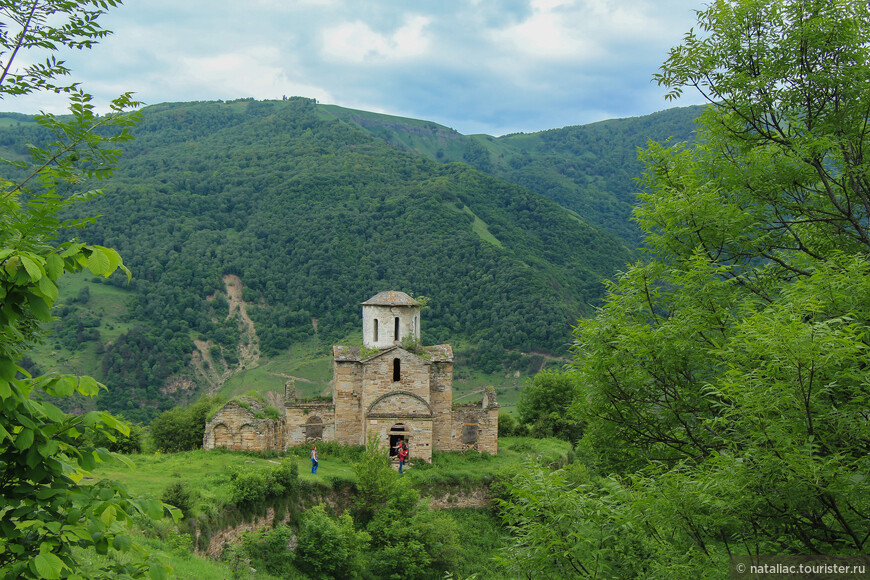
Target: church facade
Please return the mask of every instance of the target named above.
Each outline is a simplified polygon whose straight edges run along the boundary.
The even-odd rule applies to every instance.
[[[363,347],[333,346],[333,394],[331,402],[308,402],[297,399],[293,382],[286,384],[283,420],[265,419],[252,402],[242,403],[232,401],[214,415],[206,427],[203,447],[270,451],[318,441],[336,441],[344,444],[364,445],[371,437],[392,451],[400,437],[408,443],[411,457],[431,461],[432,451],[474,450],[496,454],[498,450],[498,405],[493,388],[485,389],[481,403],[454,406],[452,394],[453,352],[449,344],[423,347],[420,341],[421,304],[403,292],[390,291],[379,293],[362,304]]]

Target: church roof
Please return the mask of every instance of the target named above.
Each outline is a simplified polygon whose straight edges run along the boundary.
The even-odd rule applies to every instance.
[[[398,291],[385,291],[379,293],[361,304],[364,305],[395,306],[420,306],[420,303],[406,293]]]
[[[348,346],[334,345],[333,350],[334,360],[340,362],[361,362],[381,355],[401,347],[393,346],[379,350],[365,357],[360,347],[352,347]],[[453,362],[453,354],[452,347],[448,344],[437,345],[424,347],[428,360],[432,362]]]

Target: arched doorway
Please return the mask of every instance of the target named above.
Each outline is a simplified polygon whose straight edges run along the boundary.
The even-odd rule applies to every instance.
[[[389,441],[389,455],[391,458],[397,456],[397,451],[395,447],[398,443],[400,439],[404,439],[407,444],[408,441],[407,432],[403,423],[397,423],[388,431]]]

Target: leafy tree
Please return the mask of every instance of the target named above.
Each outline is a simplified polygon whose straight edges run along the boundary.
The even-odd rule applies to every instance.
[[[535,437],[557,437],[575,444],[582,433],[582,423],[567,411],[578,395],[580,387],[576,375],[566,372],[546,370],[530,378],[521,393],[517,408],[520,424],[529,426],[531,435]]]
[[[370,539],[368,532],[355,530],[352,517],[347,512],[337,519],[330,518],[322,504],[305,511],[297,533],[298,543],[294,555],[297,568],[312,578],[358,578],[364,567],[363,555]]]
[[[399,579],[443,577],[443,573],[455,567],[459,556],[458,532],[454,521],[430,512],[411,485],[391,467],[386,452],[373,440],[366,446],[366,451],[354,467],[357,478],[357,520],[372,539],[367,554],[367,567],[379,577]]]
[[[113,146],[129,138],[129,131],[137,116],[123,113],[138,104],[125,94],[112,102],[112,114],[96,117],[90,97],[72,85],[57,84],[57,78],[69,73],[63,63],[52,56],[45,61],[16,68],[16,59],[34,49],[88,48],[108,33],[97,23],[106,8],[117,6],[116,0],[54,2],[35,0],[29,3],[2,1],[0,96],[5,97],[46,90],[70,94],[70,115],[61,119],[47,114],[36,119],[49,137],[44,146],[31,147],[31,160],[11,163],[10,173],[20,176],[18,180],[0,179],[0,438],[0,572],[5,578],[41,578],[142,576],[150,571],[152,577],[164,577],[167,567],[134,543],[128,530],[133,516],[142,512],[158,519],[164,510],[159,502],[133,499],[121,485],[106,481],[87,482],[83,480],[96,463],[113,457],[106,450],[87,446],[85,436],[95,432],[112,439],[116,433],[128,434],[128,427],[107,413],[94,412],[79,416],[68,416],[41,396],[97,395],[101,387],[93,378],[59,375],[33,376],[17,363],[41,336],[41,324],[51,319],[50,310],[58,295],[57,279],[64,274],[87,268],[95,275],[108,276],[123,266],[117,251],[57,235],[62,228],[78,228],[90,220],[62,220],[61,213],[73,204],[94,197],[100,190],[81,191],[84,181],[107,178],[119,153]],[[134,553],[129,563],[91,564],[85,574],[72,549],[76,546],[91,548],[104,555],[109,549]]]
[[[584,446],[596,452],[600,467],[632,475],[644,524],[655,530],[662,562],[700,561],[724,557],[727,552],[863,553],[870,537],[870,482],[867,477],[870,425],[867,420],[870,308],[867,281],[870,240],[870,144],[866,129],[870,116],[870,6],[843,0],[758,2],[718,1],[698,13],[699,28],[673,50],[656,78],[676,98],[685,87],[696,87],[712,102],[701,118],[697,146],[652,144],[642,155],[647,168],[637,217],[651,248],[652,262],[636,265],[612,283],[606,305],[594,320],[581,323],[576,332],[576,368],[585,387],[576,409],[588,422]]]
[[[617,474],[602,498],[627,517],[625,533],[639,544],[642,575],[699,578],[721,575],[730,553],[862,554],[870,541],[870,482],[866,476],[870,449],[868,350],[870,346],[870,235],[870,144],[866,130],[870,116],[870,5],[841,0],[717,1],[698,12],[699,28],[674,49],[656,77],[676,98],[685,87],[698,88],[712,102],[701,116],[696,146],[651,144],[643,153],[645,191],[635,214],[650,247],[650,262],[636,264],[610,285],[607,301],[596,317],[577,326],[574,365],[582,386],[573,410],[586,424],[580,450],[597,470]],[[547,573],[554,564],[547,555],[585,564],[613,561],[613,549],[571,544],[550,535],[533,511],[552,487],[533,473],[514,481],[513,499],[505,509],[531,571]],[[599,512],[565,506],[559,523],[581,531],[598,521]],[[578,507],[591,498],[583,485],[566,497],[546,495]]]
[[[504,522],[511,533],[511,539],[498,559],[519,577],[532,578],[544,577],[563,578],[636,578],[644,576],[645,561],[649,554],[643,544],[643,536],[634,529],[635,523],[626,492],[616,481],[606,479],[595,483],[588,480],[579,483],[572,480],[569,470],[553,471],[545,467],[530,464],[516,474],[505,479],[502,499],[497,500]]]
[[[166,452],[176,452],[197,449],[202,447],[208,413],[223,400],[217,397],[204,397],[189,407],[176,407],[160,414],[150,424],[151,435],[156,446],[159,450]]]

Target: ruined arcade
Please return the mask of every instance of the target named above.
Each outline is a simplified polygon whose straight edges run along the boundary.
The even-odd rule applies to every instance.
[[[362,303],[363,347],[333,346],[333,394],[331,402],[305,402],[297,400],[292,382],[285,389],[285,414],[283,420],[257,419],[256,411],[231,401],[215,414],[205,427],[204,447],[269,451],[321,440],[362,446],[372,436],[391,451],[400,437],[408,443],[411,457],[431,461],[432,450],[449,451],[472,449],[497,454],[498,408],[493,388],[486,388],[481,403],[454,406],[452,397],[453,353],[451,345],[421,346],[421,304],[404,292],[388,291],[378,294]]]

